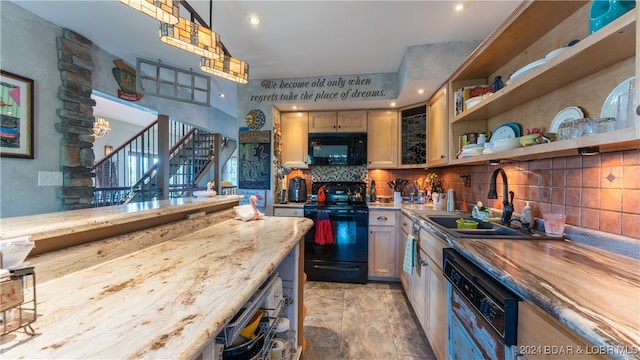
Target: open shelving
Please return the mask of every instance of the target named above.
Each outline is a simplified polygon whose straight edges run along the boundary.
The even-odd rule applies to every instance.
[[[549,110],[582,103],[590,107],[590,116],[595,117],[596,105],[608,91],[612,79],[627,78],[635,73],[637,45],[636,39],[637,10],[629,11],[592,34],[588,34],[588,12],[591,2],[583,1],[535,1],[524,3],[514,11],[508,19],[477,48],[447,81],[451,93],[464,86],[490,83],[494,76],[512,72],[532,61],[541,58],[570,39],[581,39],[577,43],[483,100],[472,108],[454,116],[452,106],[449,112],[450,165],[483,163],[489,160],[502,159],[526,160],[578,154],[576,148],[598,146],[602,152],[640,147],[638,120],[634,127],[582,138],[559,141],[460,159],[456,158],[458,136],[468,132],[491,131],[501,123],[513,121],[519,123],[525,128],[550,123]],[[540,110],[548,112],[541,116]]]

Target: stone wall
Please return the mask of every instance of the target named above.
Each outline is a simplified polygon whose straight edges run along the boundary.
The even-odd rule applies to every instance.
[[[58,64],[62,81],[58,91],[58,97],[64,106],[56,111],[60,121],[55,127],[63,136],[61,142],[60,164],[63,174],[63,185],[59,190],[58,196],[61,201],[61,210],[69,210],[93,207],[93,182],[91,176],[90,169],[95,160],[93,145],[94,140],[93,129],[94,122],[93,109],[95,102],[91,97],[92,89],[92,73],[95,67],[90,50],[93,43],[84,37],[68,29],[63,29],[62,36],[57,38]]]

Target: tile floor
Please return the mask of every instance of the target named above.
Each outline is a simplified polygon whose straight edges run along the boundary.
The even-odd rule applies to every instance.
[[[403,291],[400,283],[373,282],[365,285],[307,281],[305,286],[304,297],[307,313],[304,323],[304,331],[308,346],[302,360],[373,359],[422,360],[435,360],[436,359]]]

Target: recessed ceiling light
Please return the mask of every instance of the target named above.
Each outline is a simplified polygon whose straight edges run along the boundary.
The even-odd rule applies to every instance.
[[[395,107],[396,105],[395,101],[394,103],[393,101],[390,105],[391,107]]]
[[[298,108],[298,107],[294,105],[293,107],[292,105],[292,109],[294,110],[297,110]]]
[[[424,89],[419,89],[418,92],[418,94],[423,94],[424,93]]]
[[[255,16],[251,16],[249,19],[249,23],[253,25],[257,25],[260,24],[261,21],[259,17]]]
[[[466,7],[465,4],[461,3],[457,3],[459,4],[454,5],[453,10],[453,12],[459,12],[463,11]]]
[[[226,94],[224,93],[220,93],[218,96],[221,98],[226,98]]]

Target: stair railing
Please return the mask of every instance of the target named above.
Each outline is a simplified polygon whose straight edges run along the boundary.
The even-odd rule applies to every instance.
[[[159,183],[158,153],[162,149],[158,149],[158,121],[156,120],[95,164],[91,169],[94,176],[94,201],[96,207],[162,199],[164,191]],[[168,197],[172,198],[189,196],[196,190],[201,190],[205,188],[202,183],[206,184],[206,174],[213,165],[219,170],[219,161],[216,157],[216,152],[221,152],[226,160],[233,151],[229,145],[236,143],[216,134],[192,127],[192,126],[169,120],[169,143],[173,144],[169,150],[169,165]]]

